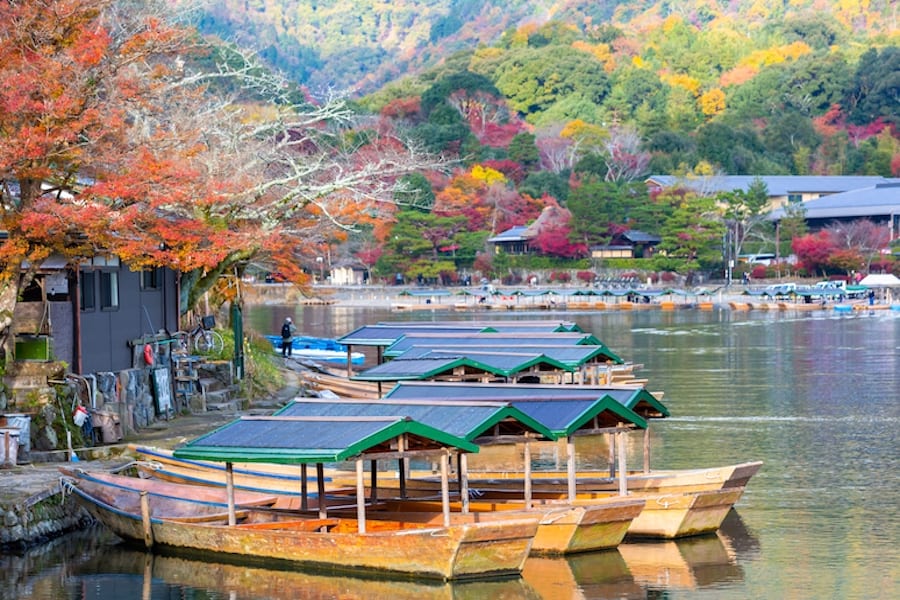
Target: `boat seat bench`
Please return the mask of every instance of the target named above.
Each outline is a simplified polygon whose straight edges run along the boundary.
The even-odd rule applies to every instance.
[[[339,519],[299,519],[287,521],[277,521],[253,523],[243,523],[234,526],[241,529],[286,529],[302,531],[330,530],[340,524]]]

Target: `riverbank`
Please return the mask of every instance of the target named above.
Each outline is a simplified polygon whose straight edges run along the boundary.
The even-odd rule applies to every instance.
[[[243,415],[269,414],[301,392],[300,380],[291,370],[285,369],[286,385],[272,396],[253,400],[249,409],[235,412],[211,411],[196,414],[180,415],[166,421],[159,421],[125,438],[121,443],[74,449],[75,460],[70,460],[69,451],[31,453],[33,462],[0,468],[0,551],[22,549],[54,538],[67,532],[85,527],[92,521],[71,496],[62,494],[59,467],[64,466],[89,470],[114,470],[126,466],[136,458],[129,451],[128,444],[140,444],[171,448],[204,434]]]

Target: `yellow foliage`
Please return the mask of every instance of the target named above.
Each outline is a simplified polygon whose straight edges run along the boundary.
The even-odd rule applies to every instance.
[[[566,124],[560,131],[560,137],[564,139],[571,139],[585,142],[589,145],[594,145],[598,144],[603,140],[608,137],[608,132],[602,127],[597,125],[591,124],[579,119],[576,119]]]
[[[676,27],[683,23],[683,19],[678,15],[672,14],[665,19],[662,25],[663,31],[667,33],[672,31]]]
[[[685,74],[676,74],[668,75],[661,75],[661,80],[673,87],[680,87],[685,89],[692,93],[695,97],[699,94],[700,88],[700,80]]]
[[[718,88],[714,88],[702,94],[698,100],[699,105],[702,113],[707,116],[714,116],[724,111],[726,104],[726,97],[724,92]]]
[[[482,181],[489,186],[497,183],[504,184],[507,180],[504,174],[494,169],[477,164],[472,169],[471,174],[474,179]]]
[[[692,171],[691,175],[698,177],[706,177],[715,175],[716,171],[712,164],[704,160],[702,160],[696,164]]]
[[[806,44],[802,42],[794,42],[794,43],[784,46],[755,51],[740,61],[740,66],[747,66],[758,69],[765,66],[781,63],[789,59],[794,59],[812,52],[811,48]]]
[[[632,64],[637,68],[645,68],[646,64],[644,60],[639,56],[634,56],[632,59]]]
[[[609,45],[605,43],[593,44],[581,40],[577,40],[572,43],[573,49],[590,54],[599,61],[603,62],[605,68],[608,68],[612,62],[614,58],[610,49]]]

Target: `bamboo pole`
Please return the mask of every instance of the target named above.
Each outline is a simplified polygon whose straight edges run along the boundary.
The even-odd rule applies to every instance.
[[[319,508],[318,513],[320,519],[325,519],[327,516],[327,507],[325,491],[324,472],[324,467],[323,463],[316,463],[317,479],[318,506]]]
[[[449,528],[450,524],[449,483],[448,478],[448,454],[445,450],[440,456],[441,484],[442,508],[444,526]]]
[[[643,472],[647,475],[650,471],[650,434],[649,423],[643,434]]]
[[[362,534],[366,533],[365,493],[364,476],[364,470],[363,459],[359,457],[356,461],[357,489],[357,511],[358,533]]]
[[[529,511],[532,507],[532,478],[531,451],[530,442],[527,438],[524,443],[524,495],[525,509]]]
[[[617,444],[619,469],[618,477],[619,485],[619,494],[624,496],[628,494],[625,442],[625,434],[623,430],[615,434],[617,440]],[[623,426],[620,422],[619,427]]]
[[[467,453],[462,452],[458,455],[459,461],[458,476],[460,484],[460,492],[462,507],[461,506],[462,513],[469,513],[469,497],[468,480]]]
[[[569,502],[574,502],[576,498],[576,462],[574,441],[570,435],[566,441],[567,453],[568,496]]]

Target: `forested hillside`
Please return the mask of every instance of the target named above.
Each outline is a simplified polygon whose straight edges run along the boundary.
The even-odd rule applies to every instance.
[[[709,77],[722,75],[708,69],[730,69],[750,51],[772,51],[799,39],[814,47],[865,45],[871,37],[881,44],[897,32],[898,6],[893,0],[853,1],[819,0],[758,0],[752,3],[709,0],[660,1],[648,0],[612,1],[572,0],[393,0],[389,2],[363,2],[356,0],[205,0],[198,21],[201,30],[258,50],[269,63],[310,88],[330,87],[365,94],[400,76],[437,63],[457,50],[495,44],[504,35],[523,26],[540,26],[552,20],[572,26],[593,43],[609,42],[611,26],[624,32],[629,48],[612,48],[643,56],[645,43],[655,55],[677,49],[672,66],[694,55],[709,55],[691,68]],[[684,39],[684,31],[667,28],[664,21],[673,16],[708,33],[693,43]],[[764,62],[773,57],[760,54],[754,60]],[[671,38],[660,46],[660,35]]]
[[[504,278],[538,264],[514,265],[510,256],[490,256],[484,240],[514,225],[529,225],[533,251],[552,261],[585,258],[591,246],[615,241],[624,230],[637,229],[663,237],[652,267],[661,271],[717,270],[724,260],[722,236],[734,241],[732,256],[743,250],[773,251],[774,234],[761,219],[763,189],[715,199],[699,192],[650,195],[641,183],[651,173],[685,175],[900,175],[900,41],[897,4],[888,0],[868,2],[813,0],[630,2],[460,0],[369,3],[335,1],[217,0],[201,22],[202,29],[259,49],[262,57],[289,73],[316,99],[326,87],[348,91],[362,111],[378,117],[377,130],[457,161],[455,170],[406,177],[395,195],[396,207],[382,216],[380,224],[353,237],[335,255],[353,259],[380,274],[452,281],[469,270]],[[822,258],[808,269],[861,269],[885,242],[868,240],[866,248],[831,265]],[[783,231],[785,249],[792,243],[791,232]],[[843,244],[836,237],[828,242],[835,251]],[[794,239],[803,238],[802,228],[792,231]]]

